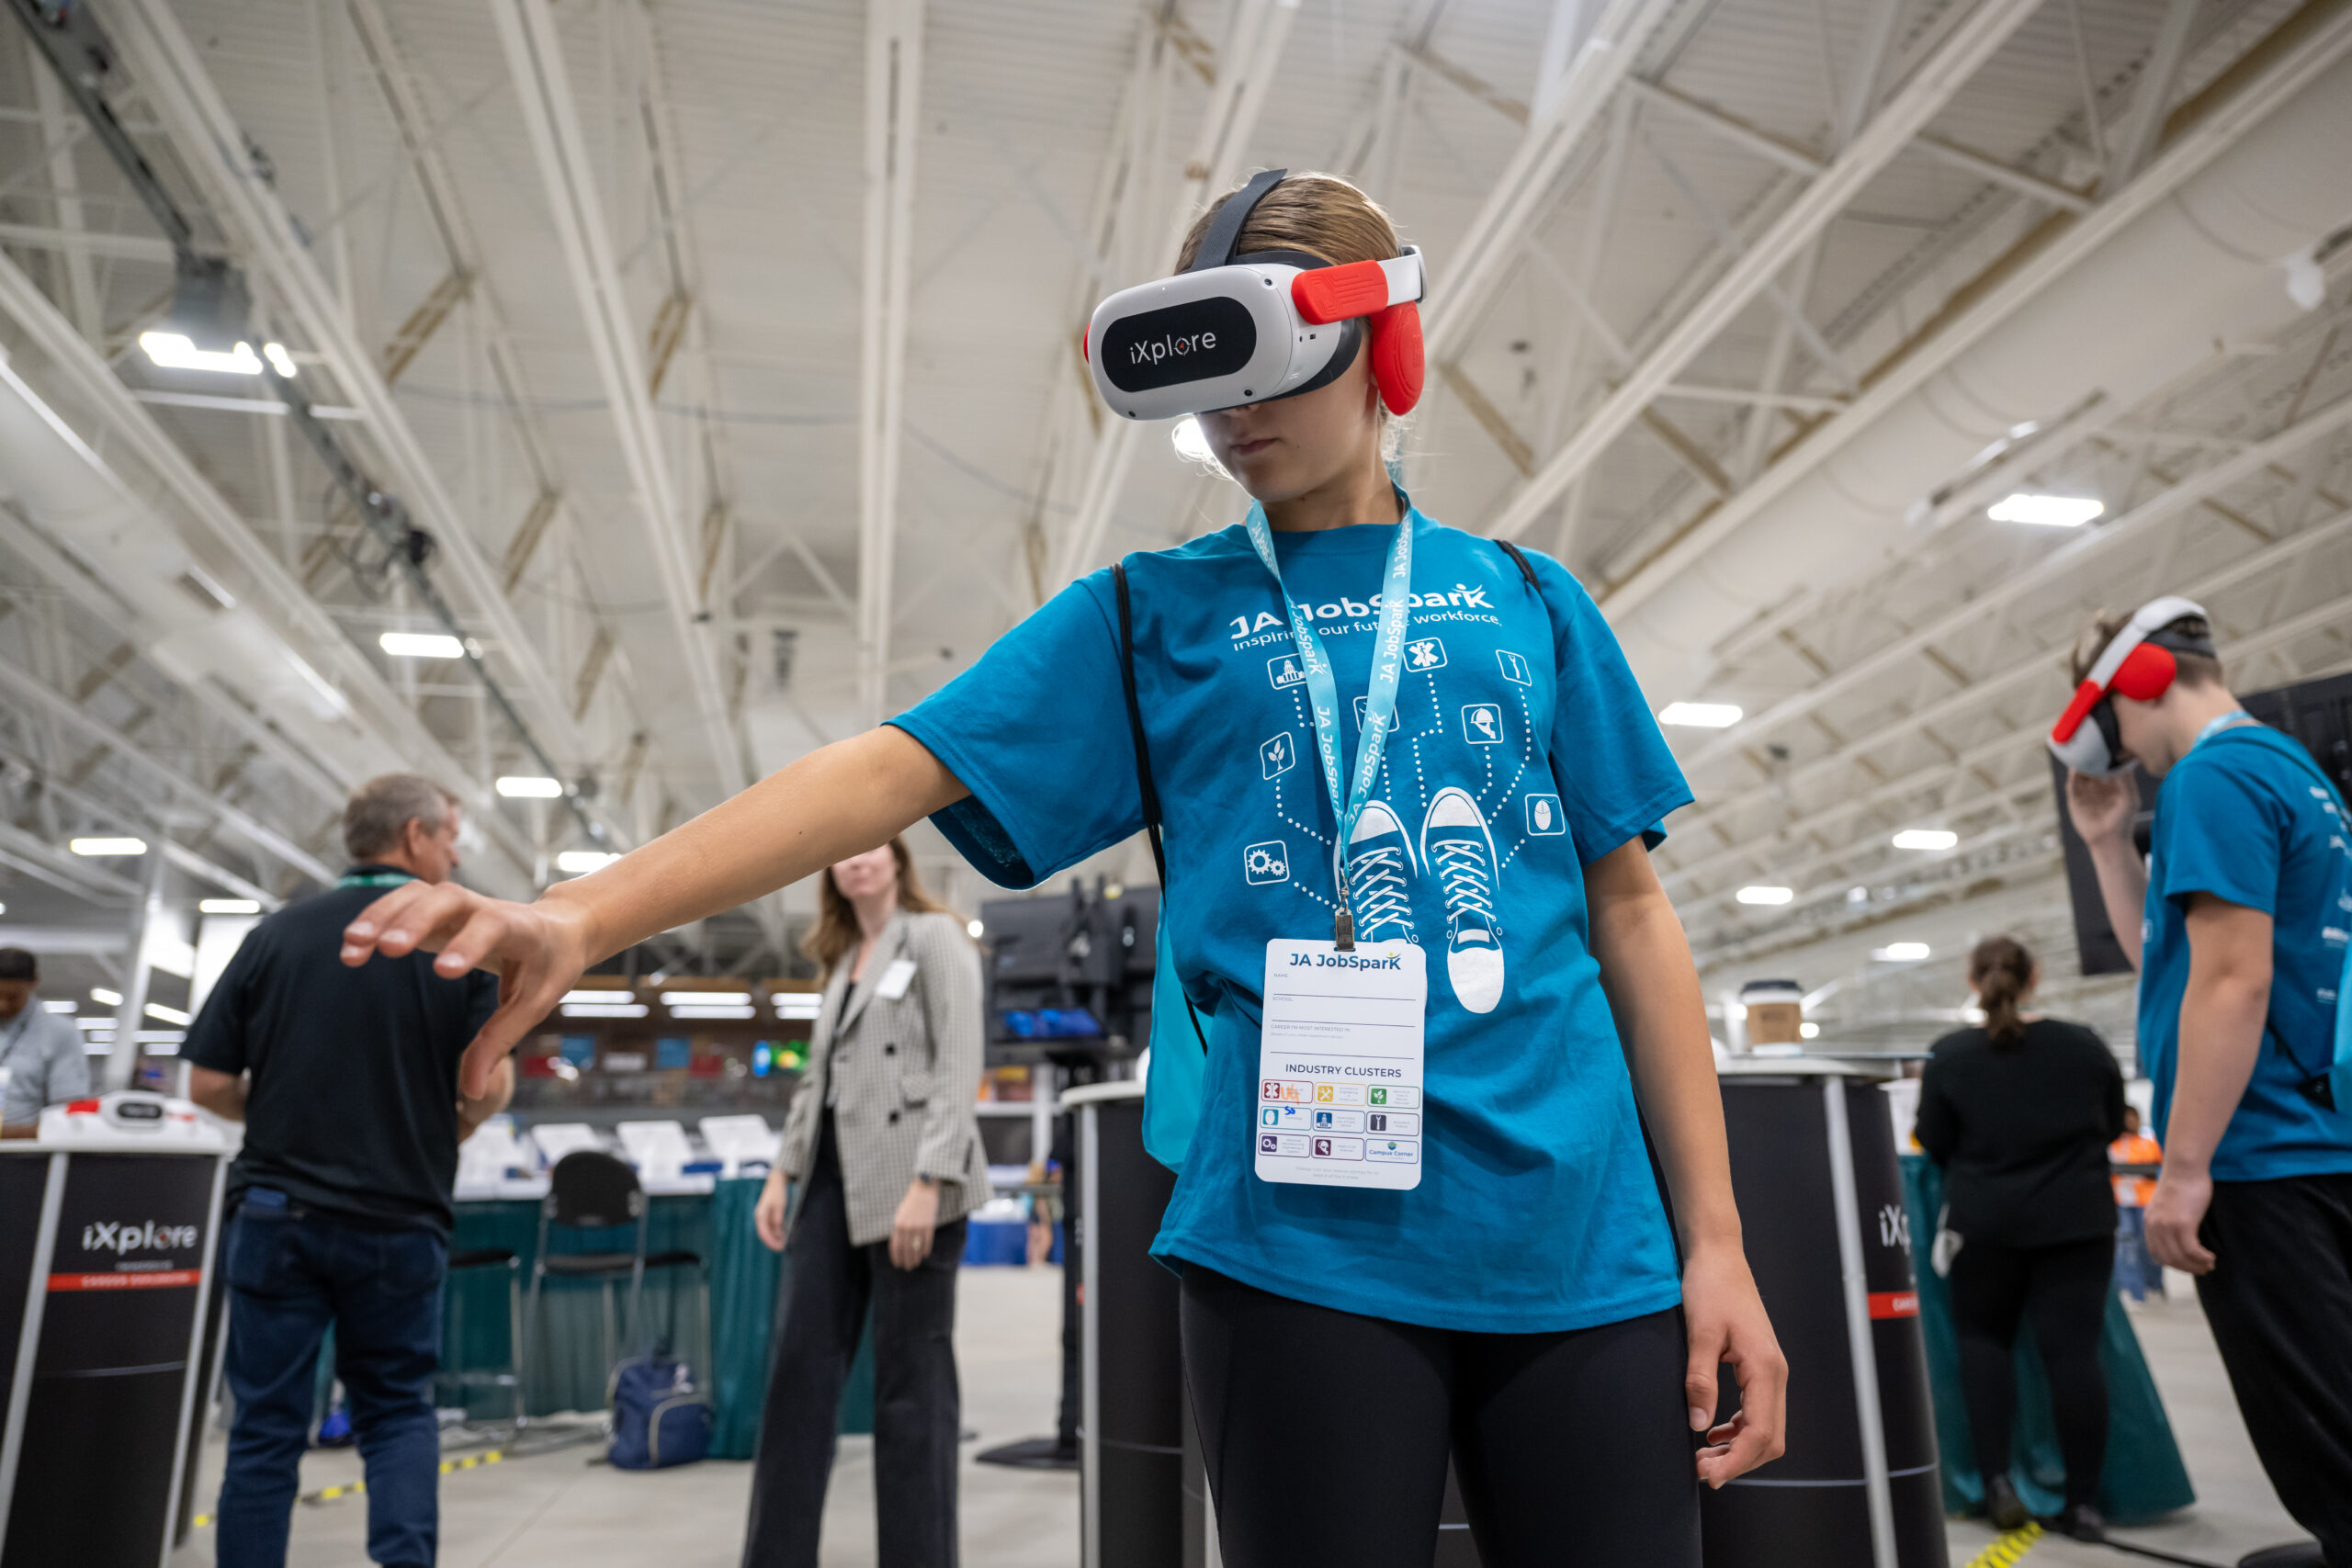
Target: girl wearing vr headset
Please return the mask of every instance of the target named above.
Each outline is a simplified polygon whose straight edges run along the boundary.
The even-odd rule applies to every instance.
[[[469,1082],[537,1022],[591,960],[798,879],[928,817],[994,881],[1030,886],[1166,818],[1165,942],[1206,1054],[1200,1113],[1154,1253],[1182,1273],[1184,1360],[1227,1561],[1241,1568],[1325,1562],[1427,1568],[1452,1454],[1482,1559],[1493,1568],[1561,1561],[1630,1568],[1697,1568],[1700,1483],[1719,1486],[1782,1451],[1785,1365],[1745,1260],[1703,1005],[1686,940],[1647,857],[1689,792],[1604,620],[1557,563],[1440,525],[1413,507],[1383,461],[1384,437],[1419,395],[1420,265],[1378,207],[1344,180],[1272,171],[1227,197],[1196,224],[1173,277],[1113,296],[1086,334],[1097,388],[1122,417],[1199,412],[1211,453],[1254,501],[1246,523],[1073,582],[941,691],[880,729],[818,750],[664,838],[524,908],[450,887],[401,890],[351,925],[346,959],[437,947],[443,971],[500,966],[505,1000],[467,1059]],[[1295,1108],[1261,1033],[1273,990],[1307,1032],[1398,1030],[1391,1086],[1324,1082]],[[1325,1136],[1272,1132],[1295,1111]]]

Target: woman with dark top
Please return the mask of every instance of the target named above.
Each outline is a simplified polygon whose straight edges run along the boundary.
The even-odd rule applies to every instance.
[[[2095,1503],[2107,1438],[2108,1399],[2098,1348],[2112,1274],[2116,1214],[2105,1148],[2123,1130],[2122,1075],[2101,1038],[2089,1028],[2024,1012],[2040,976],[2031,953],[2011,937],[1995,936],[1977,944],[1970,959],[1970,979],[1986,1021],[1938,1041],[1923,1078],[1916,1136],[1944,1174],[1947,1227],[1961,1240],[1948,1276],[1965,1397],[1989,1517],[2003,1530],[2022,1527],[2029,1516],[2008,1475],[2015,1396],[2012,1348],[2020,1319],[2029,1314],[2048,1375],[2065,1473],[2065,1506],[2056,1528],[2082,1540],[2102,1540],[2104,1525]]]

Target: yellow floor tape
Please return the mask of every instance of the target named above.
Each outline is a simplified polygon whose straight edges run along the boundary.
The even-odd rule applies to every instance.
[[[323,1488],[314,1492],[300,1495],[297,1499],[299,1503],[314,1506],[366,1493],[364,1480]],[[502,1450],[492,1450],[481,1454],[440,1461],[439,1472],[441,1475],[501,1463],[505,1456]],[[198,1514],[193,1521],[194,1529],[207,1529],[215,1522],[215,1515]]]
[[[2002,1534],[1967,1563],[1966,1568],[2008,1568],[2025,1555],[2045,1532],[2039,1522],[2030,1522],[2022,1528]]]

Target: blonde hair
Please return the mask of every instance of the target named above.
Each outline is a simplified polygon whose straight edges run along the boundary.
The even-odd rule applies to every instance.
[[[2077,639],[2069,661],[2075,684],[2085,680],[2110,644],[2131,624],[2132,615],[2101,611]],[[2176,682],[2186,689],[2222,685],[2226,676],[2218,659],[2175,650]],[[2188,637],[2211,639],[2211,624],[2202,616],[2188,615],[2166,624],[2158,630]]]
[[[1394,225],[1386,211],[1358,186],[1336,175],[1310,172],[1285,176],[1257,203],[1237,236],[1234,255],[1283,249],[1302,251],[1331,265],[1395,258],[1402,253]],[[1245,187],[1237,185],[1196,218],[1182,243],[1176,264],[1179,270],[1192,266],[1209,225],[1225,204]]]
[[[861,932],[854,905],[837,886],[831,865],[820,875],[819,916],[801,941],[801,952],[818,964],[828,980],[838,964],[860,942]],[[915,913],[953,913],[946,907],[931,897],[922,884],[902,834],[888,841],[897,865],[899,910]]]

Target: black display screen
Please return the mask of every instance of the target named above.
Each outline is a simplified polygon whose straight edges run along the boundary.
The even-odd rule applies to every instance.
[[[1256,326],[1248,310],[1236,299],[1219,296],[1119,318],[1106,329],[1098,349],[1105,377],[1122,391],[1139,392],[1234,374],[1248,366],[1256,349]]]

